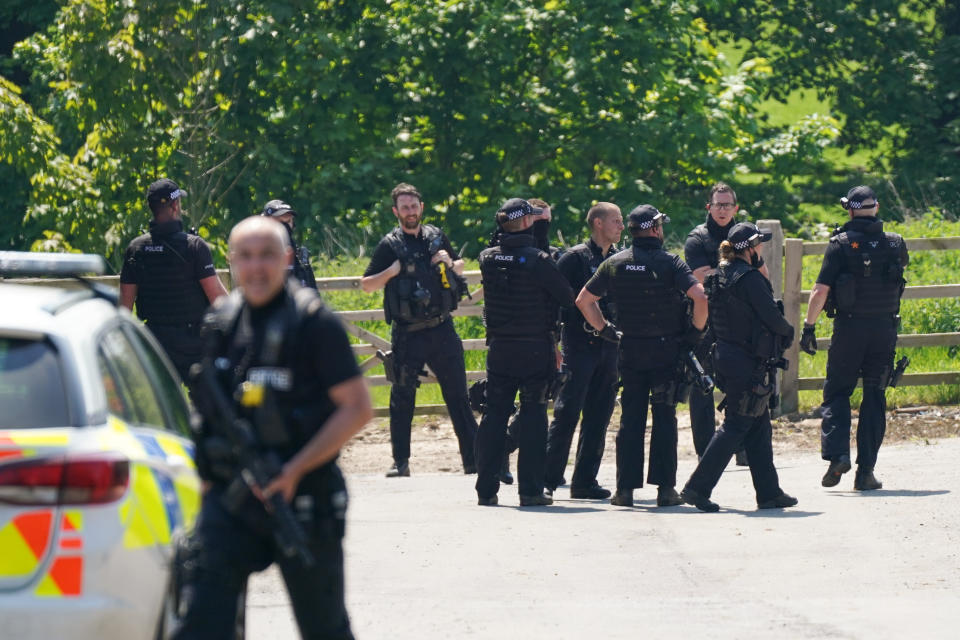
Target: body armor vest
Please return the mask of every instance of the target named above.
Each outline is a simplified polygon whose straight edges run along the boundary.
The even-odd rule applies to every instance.
[[[568,252],[577,256],[581,267],[582,276],[582,284],[588,282],[606,258],[595,255],[588,243],[580,243],[570,248]],[[578,332],[585,320],[577,307],[562,308],[560,312],[563,322]],[[615,321],[615,305],[609,295],[600,299],[598,303],[604,318],[611,321]],[[616,254],[610,253],[608,258]],[[575,290],[575,294],[579,292]]]
[[[238,408],[238,413],[250,419],[258,441],[263,447],[275,450],[285,460],[304,446],[335,409],[328,397],[327,390],[316,376],[299,375],[297,338],[303,319],[324,305],[314,290],[296,285],[287,284],[287,294],[282,305],[274,309],[263,325],[260,338],[241,328],[244,313],[249,313],[237,291],[233,293],[213,311],[212,327],[217,336],[204,345],[216,355],[225,355],[230,363],[229,378],[221,381],[226,395],[232,398],[240,384],[247,381],[262,385],[265,389],[263,403],[257,408]]]
[[[871,234],[848,229],[832,237],[830,241],[840,244],[843,260],[843,267],[835,285],[831,290],[837,310],[842,313],[863,316],[877,316],[892,315],[899,312],[900,300],[905,282],[899,256],[903,240],[898,234],[879,231]]]
[[[753,351],[754,327],[761,322],[750,305],[735,294],[735,285],[744,275],[757,269],[740,260],[734,260],[730,262],[721,264],[716,272],[705,279],[705,286],[710,310],[709,321],[717,340],[738,345],[751,352]]]
[[[151,324],[174,324],[199,323],[210,303],[195,276],[196,252],[189,246],[193,242],[203,242],[198,236],[190,236],[182,230],[164,235],[155,231],[149,233],[151,240],[137,249],[138,288],[136,302],[138,316]]]
[[[632,247],[611,258],[615,265],[611,280],[611,296],[616,306],[617,325],[627,338],[642,338],[676,336],[682,334],[688,326],[686,296],[674,287],[674,273],[672,256],[661,249],[649,250]]]
[[[499,246],[484,250],[479,258],[484,294],[484,319],[488,337],[519,338],[542,338],[555,331],[558,315],[558,305],[534,276],[533,270],[537,260],[549,260],[549,255],[533,246],[524,246],[505,249]]]
[[[384,307],[386,323],[390,323],[395,320],[408,324],[421,322],[448,314],[457,308],[460,294],[456,288],[440,286],[440,277],[435,266],[430,264],[431,257],[430,248],[440,236],[440,231],[434,225],[421,225],[422,241],[419,248],[411,251],[404,237],[405,233],[398,227],[386,236],[389,243],[401,264],[401,272],[387,283],[384,294]]]

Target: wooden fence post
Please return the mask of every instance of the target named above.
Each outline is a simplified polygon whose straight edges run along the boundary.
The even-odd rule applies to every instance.
[[[769,271],[769,278],[773,288],[775,298],[783,298],[783,276],[784,234],[780,220],[758,220],[757,227],[763,231],[771,233],[772,237],[770,241],[762,245],[762,254]]]
[[[795,339],[785,355],[789,362],[789,368],[783,373],[781,393],[781,414],[795,413],[799,405],[799,337],[802,326],[800,317],[802,272],[803,240],[791,238],[784,241],[783,297],[785,317],[795,328]]]

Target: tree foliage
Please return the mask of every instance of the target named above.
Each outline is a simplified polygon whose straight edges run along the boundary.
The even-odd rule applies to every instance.
[[[644,200],[677,214],[676,222],[700,218],[702,191],[713,181],[757,171],[765,178],[757,193],[782,191],[793,176],[820,163],[822,149],[838,134],[837,123],[826,115],[810,116],[786,128],[771,128],[758,115],[759,104],[781,74],[775,52],[756,52],[731,70],[713,43],[710,20],[694,3],[556,0],[280,1],[67,0],[49,27],[17,45],[17,62],[31,72],[28,105],[8,82],[2,100],[21,109],[20,130],[3,118],[4,160],[30,180],[24,239],[105,253],[116,264],[123,246],[146,225],[143,190],[154,178],[168,174],[187,188],[189,221],[212,240],[223,237],[228,226],[276,196],[290,200],[310,241],[337,250],[366,244],[393,224],[388,193],[396,181],[411,181],[423,190],[431,217],[474,254],[490,229],[496,204],[510,196],[542,197],[557,205],[559,226],[569,238],[581,234],[583,213],[596,200],[612,200],[627,209]],[[716,2],[710,19],[740,20],[734,2]]]
[[[901,190],[902,204],[911,209],[946,204],[955,211],[960,203],[960,73],[960,5],[951,0],[875,0],[869,3],[852,3],[846,0],[758,0],[734,3],[706,3],[703,11],[715,40],[750,40],[746,55],[765,57],[779,72],[763,80],[763,94],[784,101],[795,88],[815,89],[821,98],[829,100],[843,125],[839,143],[852,151],[864,149],[872,151],[876,170],[892,178]]]

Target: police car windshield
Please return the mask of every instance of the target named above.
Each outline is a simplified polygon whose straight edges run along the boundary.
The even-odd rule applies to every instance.
[[[0,337],[0,428],[30,428],[63,427],[69,425],[66,396],[56,352],[48,342],[37,340]]]

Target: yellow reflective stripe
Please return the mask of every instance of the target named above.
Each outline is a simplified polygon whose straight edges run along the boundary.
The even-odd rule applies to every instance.
[[[164,501],[155,479],[149,468],[140,464],[134,464],[131,470],[131,486],[134,503],[128,513],[129,518],[124,537],[124,546],[128,548],[136,548],[158,544],[167,544],[170,540],[170,533]]]
[[[174,478],[174,486],[177,494],[180,507],[183,525],[188,530],[192,529],[200,506],[200,479],[191,473],[189,476]]]
[[[70,436],[70,431],[65,429],[45,430],[30,430],[18,429],[16,430],[10,430],[0,431],[0,439],[8,440],[19,446],[65,446],[69,444]]]
[[[158,444],[165,453],[169,456],[178,456],[184,459],[191,468],[196,468],[193,459],[178,439],[172,436],[164,434],[157,434],[155,438]]]

